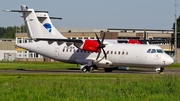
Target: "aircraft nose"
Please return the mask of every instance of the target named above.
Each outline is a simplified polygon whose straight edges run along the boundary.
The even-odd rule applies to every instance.
[[[170,56],[166,59],[165,64],[166,65],[172,65],[170,64],[174,63],[173,57],[172,59]]]

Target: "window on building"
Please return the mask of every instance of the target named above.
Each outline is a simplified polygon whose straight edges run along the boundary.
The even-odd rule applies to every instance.
[[[17,43],[22,43],[21,38],[17,38]]]

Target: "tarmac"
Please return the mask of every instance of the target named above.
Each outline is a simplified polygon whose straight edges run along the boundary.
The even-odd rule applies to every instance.
[[[25,70],[21,69],[23,70],[0,70],[0,73],[3,74],[47,74],[45,73],[50,74],[81,74],[83,73],[79,70]],[[158,72],[157,72],[153,69],[143,69],[127,70],[114,70],[111,72],[104,72],[104,70],[102,69],[95,71],[92,73],[103,74],[158,74]],[[165,69],[163,74],[180,74],[180,69]]]

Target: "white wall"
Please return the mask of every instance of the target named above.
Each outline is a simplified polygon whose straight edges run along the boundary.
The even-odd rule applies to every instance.
[[[14,50],[0,50],[0,61],[4,60],[5,58],[5,53],[6,55],[9,54],[8,57],[10,61],[14,61],[12,60],[16,59],[16,51]],[[7,56],[6,57],[7,59]]]

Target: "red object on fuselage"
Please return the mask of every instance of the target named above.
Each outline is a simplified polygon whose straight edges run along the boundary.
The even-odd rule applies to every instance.
[[[98,48],[99,44],[97,40],[91,40],[87,39],[87,41],[86,39],[82,48],[82,50],[94,52],[99,52],[101,50]]]

